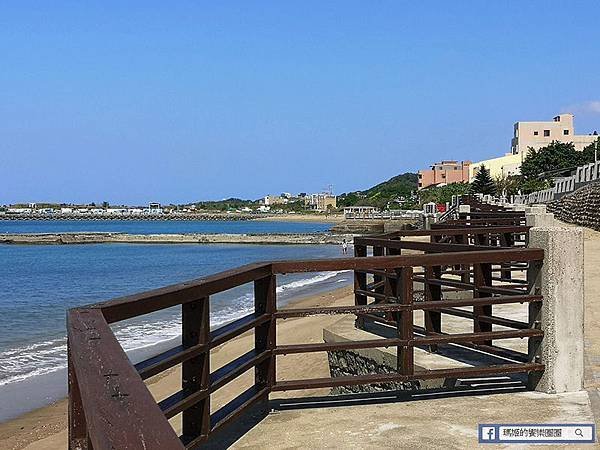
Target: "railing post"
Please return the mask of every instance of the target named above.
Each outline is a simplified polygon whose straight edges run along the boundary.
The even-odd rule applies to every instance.
[[[68,446],[69,450],[86,450],[91,448],[87,433],[87,429],[84,411],[78,382],[75,371],[73,367],[73,362],[71,352],[68,344],[68,435]]]
[[[398,299],[402,305],[411,306],[413,302],[413,268],[410,266],[401,268],[396,271],[398,284],[397,285]],[[404,375],[414,375],[414,348],[412,344],[397,347],[397,370]],[[414,339],[413,320],[413,313],[412,309],[407,309],[400,312],[400,320],[397,321],[398,338],[410,341]]]
[[[491,264],[487,263],[473,264],[474,276],[474,289],[473,298],[491,297],[491,293],[481,292],[480,287],[488,287],[492,286],[492,275]],[[474,325],[474,331],[475,333],[492,331],[492,323],[484,322],[479,319],[480,316],[492,316],[492,305],[485,305],[481,306],[473,306]],[[483,345],[492,345],[492,341],[484,341]]]
[[[385,247],[375,246],[373,248],[373,256],[375,257],[380,256],[384,256],[385,254]],[[373,280],[374,278],[374,285],[384,282],[384,277],[380,275],[374,275]],[[384,294],[384,285],[381,285],[374,288],[374,292],[380,294]]]
[[[500,237],[500,242],[501,246],[513,248],[514,246],[514,240],[512,232],[503,233]],[[512,280],[512,272],[511,268],[512,266],[510,262],[501,264],[502,271],[500,277],[504,280]]]
[[[541,295],[541,275],[542,261],[531,261],[527,270],[528,295]],[[541,329],[542,315],[542,302],[530,302],[528,306],[528,324],[530,329]],[[541,351],[542,337],[528,337],[528,362],[533,363],[541,363]],[[528,374],[528,388],[534,390],[542,376],[542,372],[532,372]]]
[[[270,320],[255,328],[255,350],[257,355],[265,351],[271,351],[269,357],[255,367],[255,385],[258,390],[268,389],[264,396],[264,403],[265,409],[268,405],[269,393],[276,380],[276,357],[272,352],[276,345],[276,320],[273,315],[276,311],[276,278],[273,274],[254,281],[255,315],[270,314]]]
[[[367,282],[367,273],[361,272],[354,270],[354,280],[355,302],[355,306],[363,306],[367,305],[367,295],[357,293],[358,290],[366,290]],[[367,251],[366,246],[362,245],[354,244],[354,257],[367,257]],[[364,328],[364,318],[358,315],[355,324],[356,328],[360,329]]]
[[[425,266],[425,274],[424,295],[426,301],[438,301],[442,299],[442,293],[441,286],[426,282],[428,280],[441,279],[441,266]],[[441,312],[429,310],[423,311],[424,317],[424,324],[427,332],[437,333],[441,333]],[[429,346],[429,352],[436,352],[439,347],[435,344]]]
[[[210,417],[210,397],[208,393],[210,378],[210,352],[208,349],[201,354],[182,363],[182,389],[189,392],[200,391],[206,391],[206,396],[200,401],[182,412],[182,434],[185,441],[191,441],[201,436],[208,436],[211,428]],[[201,344],[208,344],[210,337],[209,304],[209,298],[206,297],[182,304],[182,344],[185,349]]]

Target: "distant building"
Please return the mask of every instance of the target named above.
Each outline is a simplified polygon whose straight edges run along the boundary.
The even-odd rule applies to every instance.
[[[305,205],[310,209],[318,211],[326,211],[330,209],[337,209],[337,200],[336,196],[330,193],[318,193],[316,194],[312,194],[305,196]]]
[[[597,133],[586,135],[575,135],[573,114],[566,113],[555,116],[552,121],[518,122],[514,123],[514,133],[511,142],[511,152],[499,157],[472,163],[470,169],[470,181],[474,178],[482,164],[489,170],[492,177],[506,177],[520,174],[520,167],[530,148],[537,150],[548,145],[554,141],[566,143],[573,143],[575,150],[580,151],[598,139]]]
[[[156,202],[150,202],[148,208],[148,213],[151,214],[162,214],[163,212],[163,210],[161,204]]]
[[[503,156],[477,162],[470,165],[470,180],[472,180],[478,172],[480,167],[483,165],[490,171],[490,175],[494,178],[500,177],[501,178],[505,178],[514,175],[520,174],[520,167],[526,155],[526,151],[522,153],[516,154],[509,153]]]
[[[471,161],[463,161],[445,160],[438,163],[433,164],[429,170],[421,170],[418,174],[419,178],[418,183],[418,188],[422,189],[433,185],[465,182],[469,181]]]
[[[511,143],[511,154],[527,153],[528,148],[538,149],[548,145],[553,141],[568,143],[573,143],[576,150],[581,151],[587,146],[596,141],[599,135],[575,135],[574,122],[574,115],[569,113],[556,115],[552,121],[524,122],[516,122],[514,125],[514,134]]]
[[[379,213],[379,209],[375,207],[367,206],[354,206],[350,207],[344,207],[344,219],[370,219],[374,218]]]
[[[288,199],[281,196],[268,195],[264,197],[264,201],[263,202],[265,206],[271,206],[279,204],[286,204],[288,203]]]

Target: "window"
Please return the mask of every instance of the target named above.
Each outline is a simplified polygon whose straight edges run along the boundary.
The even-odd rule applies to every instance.
[[[569,135],[569,130],[567,129],[566,128],[563,132],[564,135]]]
[[[549,137],[550,135],[550,130],[544,130],[544,137]]]
[[[539,134],[539,132],[537,131],[535,131],[533,132],[534,136],[538,136]]]

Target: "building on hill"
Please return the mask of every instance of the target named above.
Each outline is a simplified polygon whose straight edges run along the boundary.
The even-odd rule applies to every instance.
[[[263,200],[263,204],[266,206],[271,206],[281,204],[287,204],[289,199],[282,196],[269,195],[265,196]]]
[[[516,154],[508,153],[503,156],[477,162],[473,163],[470,167],[470,182],[473,179],[482,165],[489,169],[490,175],[494,178],[500,177],[505,178],[514,175],[520,174],[520,167],[526,155],[526,152]]]
[[[337,200],[336,196],[330,193],[318,193],[305,196],[305,205],[310,209],[318,211],[326,211],[330,209],[337,209]]]
[[[520,167],[530,148],[537,150],[548,145],[554,141],[566,143],[573,143],[575,150],[580,151],[597,140],[598,136],[597,132],[587,135],[575,135],[574,120],[573,114],[566,113],[555,116],[552,121],[518,122],[514,123],[514,133],[511,142],[511,152],[502,156],[472,163],[470,170],[470,180],[473,179],[482,165],[489,169],[492,177],[506,177],[520,174]]]
[[[576,150],[580,151],[592,143],[598,138],[597,134],[583,135],[575,135],[574,120],[574,114],[566,113],[555,116],[552,121],[522,122],[516,122],[514,125],[514,134],[511,143],[511,154],[527,153],[528,148],[538,149],[548,145],[553,141],[568,143],[573,143]]]
[[[418,173],[418,189],[422,189],[433,185],[469,182],[470,172],[471,161],[465,161],[443,160],[443,161],[433,164],[429,170],[420,170]]]

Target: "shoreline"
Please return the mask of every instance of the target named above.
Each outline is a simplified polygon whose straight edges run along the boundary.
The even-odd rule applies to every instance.
[[[155,221],[163,222],[178,221],[269,221],[294,222],[307,222],[336,223],[344,219],[343,214],[331,214],[327,215],[313,214],[273,214],[265,213],[257,214],[239,213],[229,214],[225,212],[211,213],[206,212],[204,213],[196,213],[167,215],[91,215],[69,214],[48,215],[40,214],[18,215],[12,215],[0,214],[0,221],[36,221],[40,222],[49,221]]]
[[[6,233],[0,234],[0,244],[19,245],[67,245],[117,243],[136,244],[222,244],[295,245],[340,244],[345,240],[352,243],[353,234],[311,233],[293,233],[233,234],[188,233],[172,234],[138,234],[103,232],[67,232],[63,233]]]
[[[252,221],[262,222],[266,221],[287,222],[310,222],[334,224],[344,221],[344,214],[331,214],[327,215],[317,214],[276,214],[263,217],[261,216],[248,219]]]
[[[51,404],[34,410],[0,424],[0,441],[9,448],[16,450],[27,448],[31,450],[38,449],[62,449],[67,447],[67,399],[63,398]],[[314,342],[322,338],[322,329],[334,321],[339,320],[339,316],[314,316],[307,318],[286,319],[278,328],[279,332],[277,338],[282,344],[295,342],[299,339]],[[345,286],[327,291],[298,297],[287,302],[281,309],[293,307],[329,306],[354,303],[352,286]],[[147,384],[156,399],[160,399],[180,388],[180,367],[176,366],[163,373],[149,379]],[[247,332],[211,353],[211,363],[217,368],[229,361],[232,357],[248,346],[253,339],[253,333]],[[328,376],[328,365],[326,355],[312,354],[304,359],[303,364],[306,368],[311,368],[313,373]],[[294,377],[298,361],[291,356],[288,361],[282,361],[278,374],[285,378]],[[236,383],[231,383],[218,391],[215,400],[216,405],[221,405],[231,393],[235,391]],[[306,391],[305,395],[314,395],[316,391]],[[176,428],[179,424],[173,423]]]

